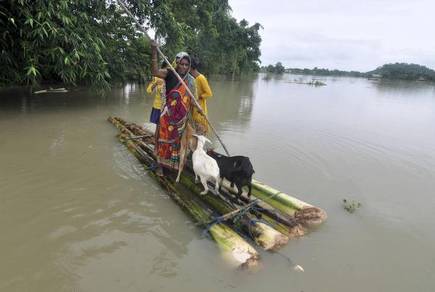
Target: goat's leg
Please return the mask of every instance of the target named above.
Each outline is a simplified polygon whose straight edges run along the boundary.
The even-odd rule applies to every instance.
[[[198,183],[199,179],[198,180],[198,176],[195,172],[195,182],[194,180],[195,184]]]
[[[187,156],[186,154],[187,152],[186,145],[187,144],[183,143],[183,138],[180,147],[180,158],[178,170],[178,174],[176,180],[177,184],[179,182],[181,173],[183,171],[184,165],[186,161]]]
[[[179,152],[180,158],[179,163],[178,172],[176,180],[177,184],[179,182],[181,173],[183,170],[185,162],[185,156],[187,156],[187,138],[186,134],[187,131],[185,130],[182,135],[180,141],[180,148]]]
[[[183,160],[180,160],[178,172],[176,180],[177,184],[179,182],[181,173],[183,169],[184,165]]]
[[[208,190],[207,179],[205,177],[201,176],[200,177],[201,182],[204,187],[204,191],[199,194],[203,195],[207,194],[209,189]]]
[[[240,202],[242,202],[241,199],[240,199],[243,192],[242,185],[237,183],[236,182],[237,192],[237,200]]]
[[[215,177],[215,194],[218,195],[220,190],[219,177]]]

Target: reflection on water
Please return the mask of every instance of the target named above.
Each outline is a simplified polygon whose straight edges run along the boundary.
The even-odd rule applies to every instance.
[[[290,243],[282,252],[304,267],[306,273],[294,273],[280,256],[262,252],[264,267],[260,273],[252,274],[232,271],[224,264],[215,245],[209,239],[200,237],[200,232],[116,139],[114,128],[104,120],[110,115],[117,115],[138,123],[147,123],[153,99],[146,95],[144,85],[130,84],[114,88],[103,97],[85,88],[72,89],[69,93],[30,95],[27,90],[17,89],[3,90],[0,94],[0,284],[0,291],[220,291],[230,289],[236,291],[260,291],[290,287],[295,291],[356,291],[430,291],[434,284],[431,275],[435,267],[435,235],[432,231],[435,182],[435,95],[433,84],[418,82],[382,82],[353,78],[321,77],[328,86],[318,87],[288,82],[300,78],[309,81],[313,76],[280,75],[262,75],[237,81],[210,79],[214,95],[209,101],[210,118],[232,154],[248,155],[253,162],[257,178],[327,210],[329,217],[328,222],[308,236]],[[351,216],[341,208],[342,198],[360,201],[363,207]],[[407,275],[406,282],[396,275]]]
[[[378,91],[382,93],[392,93],[397,94],[401,96],[414,96],[419,97],[420,95],[431,94],[435,93],[435,88],[433,83],[429,82],[425,82],[419,81],[415,82],[411,82],[403,80],[371,80],[371,84],[375,85]]]
[[[250,119],[252,112],[255,99],[253,92],[253,88],[256,81],[255,79],[247,79],[249,80],[231,82],[225,81],[211,81],[211,85],[213,86],[214,96],[209,100],[208,105],[210,109],[210,118],[212,122],[219,122],[223,130],[230,130],[234,127],[238,127],[242,129],[246,128],[249,124]]]

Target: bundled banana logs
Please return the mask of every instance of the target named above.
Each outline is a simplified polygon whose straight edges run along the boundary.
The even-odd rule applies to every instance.
[[[251,200],[245,195],[236,200],[234,194],[238,192],[225,182],[219,195],[210,194],[200,195],[202,188],[195,184],[191,165],[188,165],[182,174],[180,183],[175,183],[175,173],[161,177],[151,171],[150,173],[167,191],[173,200],[179,205],[201,226],[207,231],[225,255],[237,266],[250,267],[257,265],[259,258],[259,254],[252,245],[255,244],[265,250],[276,250],[286,244],[290,238],[302,236],[308,231],[310,227],[318,225],[326,220],[326,213],[321,209],[306,203],[255,180],[252,184],[252,196]],[[154,153],[154,134],[140,126],[133,123],[128,123],[120,118],[110,116],[108,120],[120,130],[118,138],[140,161],[148,167],[152,167],[157,164]]]

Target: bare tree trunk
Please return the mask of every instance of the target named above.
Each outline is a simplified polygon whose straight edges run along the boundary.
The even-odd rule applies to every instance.
[[[233,61],[233,66],[232,77],[232,81],[236,80],[235,79],[235,75],[237,63],[237,54],[236,54]]]

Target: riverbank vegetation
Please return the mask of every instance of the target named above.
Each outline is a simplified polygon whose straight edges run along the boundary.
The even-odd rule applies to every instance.
[[[31,0],[20,0],[16,1],[1,1],[0,6],[0,85],[35,84],[43,82],[96,85],[100,87],[108,87],[110,83],[129,80],[138,81],[148,78],[150,73],[150,52],[148,40],[134,25],[132,20],[126,15],[116,1],[82,0],[63,0],[53,1]],[[199,57],[203,64],[203,71],[209,73],[230,74],[234,75],[259,69],[260,46],[261,40],[259,33],[261,25],[257,23],[251,25],[245,20],[238,21],[231,16],[231,8],[226,0],[182,1],[178,0],[146,1],[124,0],[130,10],[145,27],[153,29],[162,45],[162,49],[170,59],[181,49]]]

